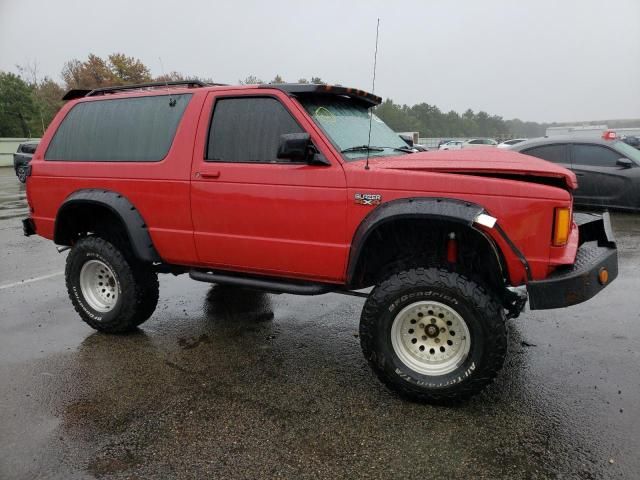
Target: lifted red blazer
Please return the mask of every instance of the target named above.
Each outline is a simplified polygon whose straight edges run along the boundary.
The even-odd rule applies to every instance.
[[[578,184],[573,172],[530,156],[498,149],[416,152],[371,112],[382,99],[360,90],[320,85],[211,86],[196,81],[72,91],[42,139],[28,169],[27,188],[31,216],[23,221],[26,236],[35,233],[70,248],[66,273],[69,296],[82,319],[102,332],[122,332],[134,329],[152,315],[158,298],[157,273],[189,273],[193,279],[270,291],[312,295],[333,292],[366,296],[360,331],[363,351],[375,372],[391,388],[414,400],[444,402],[465,398],[481,390],[500,370],[506,349],[505,318],[519,315],[528,298],[531,309],[559,308],[588,300],[617,277],[617,252],[607,215],[573,214],[572,192]]]

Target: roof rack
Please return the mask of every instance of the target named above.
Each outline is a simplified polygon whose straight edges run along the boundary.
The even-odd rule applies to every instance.
[[[208,83],[197,80],[185,80],[181,81],[154,82],[139,84],[104,87],[90,90],[86,89],[73,89],[69,91],[63,96],[62,100],[69,100],[84,97],[97,96],[106,94],[132,90],[158,88],[172,86],[185,86],[189,88],[194,88],[210,86],[223,86],[226,84],[214,83]]]
[[[352,88],[322,84],[260,84],[258,88],[274,88],[285,92],[291,95],[302,94],[316,94],[343,95],[361,101],[369,107],[378,105],[382,102],[382,98],[364,91]]]

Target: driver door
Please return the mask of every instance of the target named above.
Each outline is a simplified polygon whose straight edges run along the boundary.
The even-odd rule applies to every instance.
[[[212,92],[208,95],[199,123],[191,174],[191,205],[196,249],[201,263],[212,268],[313,280],[340,281],[344,275],[348,246],[345,236],[347,195],[344,171],[312,124],[291,99],[279,91],[266,89],[264,94],[256,95],[255,90],[238,90],[232,94]],[[275,158],[281,134],[308,132],[315,147],[330,161],[331,165],[314,165]]]

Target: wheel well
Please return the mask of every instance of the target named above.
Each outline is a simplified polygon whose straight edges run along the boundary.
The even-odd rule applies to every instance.
[[[101,204],[79,202],[70,205],[66,205],[56,218],[54,240],[56,244],[72,246],[77,240],[90,234],[94,234],[115,244],[124,252],[130,249],[131,243],[126,227],[120,215],[108,206]]]
[[[483,233],[461,222],[429,218],[420,219],[408,218],[388,221],[377,227],[367,236],[361,248],[353,274],[350,279],[351,288],[359,289],[374,285],[391,274],[408,268],[437,266],[464,273],[469,277],[480,281],[486,286],[497,292],[502,292],[505,287],[505,273],[502,266],[504,262],[498,249]],[[457,258],[455,264],[447,261],[447,244],[450,233],[454,233],[457,245]]]

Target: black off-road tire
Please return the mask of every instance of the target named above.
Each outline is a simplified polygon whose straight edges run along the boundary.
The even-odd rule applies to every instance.
[[[151,316],[157,305],[159,290],[157,275],[148,265],[140,264],[128,259],[113,244],[102,238],[90,236],[79,240],[73,247],[67,257],[65,275],[67,289],[74,308],[85,322],[96,330],[107,333],[122,333],[134,330]],[[116,280],[117,300],[109,311],[103,312],[94,309],[84,296],[80,284],[80,275],[83,265],[91,260],[98,260],[107,266],[113,273]]]
[[[507,331],[503,309],[492,295],[481,286],[462,275],[442,268],[416,268],[394,274],[374,288],[364,305],[360,323],[361,346],[365,357],[376,374],[385,385],[405,398],[425,403],[448,404],[460,402],[478,393],[490,384],[502,367],[507,347]],[[465,321],[470,335],[469,350],[467,355],[453,371],[436,375],[426,375],[415,370],[401,360],[394,349],[392,342],[392,326],[397,315],[410,305],[418,305],[418,302],[437,302],[455,311]]]

